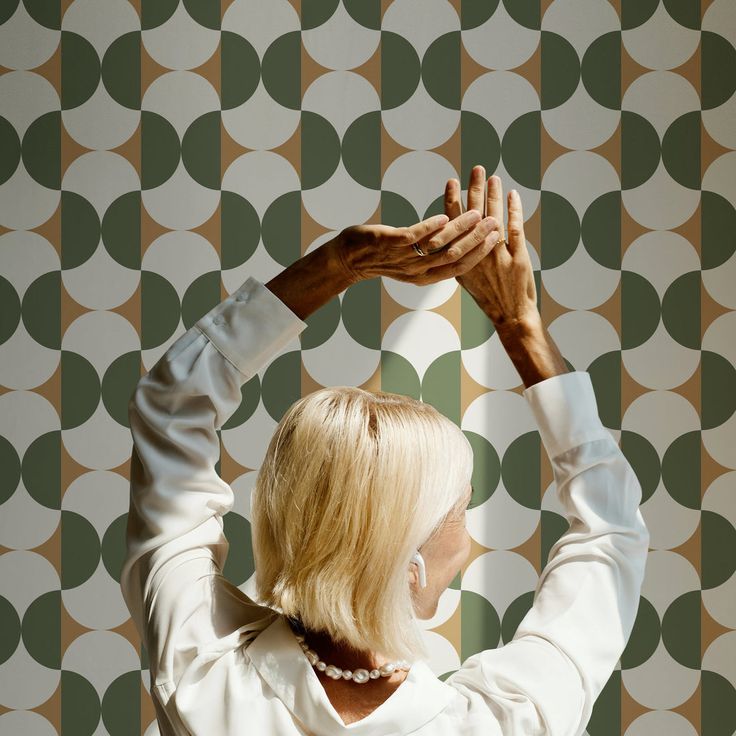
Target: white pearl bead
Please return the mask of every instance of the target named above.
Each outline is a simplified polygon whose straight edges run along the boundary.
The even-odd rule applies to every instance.
[[[306,655],[308,659],[312,665],[316,664],[319,659],[317,653],[310,649],[306,650]]]
[[[411,667],[411,663],[404,659],[383,664],[380,668],[368,670],[361,668],[354,671],[342,669],[334,665],[329,665],[320,659],[317,653],[309,647],[305,640],[305,636],[301,634],[294,634],[300,647],[311,664],[318,670],[335,680],[341,679],[351,680],[361,685],[371,679],[377,679],[381,677],[388,677],[397,670],[404,669],[408,671]]]

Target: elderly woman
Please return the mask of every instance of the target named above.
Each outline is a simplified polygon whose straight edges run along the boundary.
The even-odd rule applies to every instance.
[[[500,178],[490,177],[487,190],[483,167],[474,167],[468,188],[467,210],[463,214],[458,181],[451,178],[445,190],[445,215],[402,228],[371,224],[348,228],[264,284],[251,277],[183,334],[139,382],[128,407],[132,434],[131,499],[121,589],[148,655],[151,693],[161,734],[216,736],[302,734],[571,735],[585,731],[594,703],[615,668],[634,624],[650,538],[639,509],[642,488],[611,433],[601,423],[589,373],[569,370],[541,321],[518,193],[509,192],[507,241]],[[474,654],[442,682],[429,667],[420,623],[435,614],[440,596],[467,561],[470,544],[463,517],[471,498],[472,450],[461,429],[431,406],[401,395],[343,386],[320,389],[296,401],[284,414],[271,439],[253,489],[251,513],[258,603],[221,575],[228,551],[222,518],[233,506],[233,489],[218,475],[219,429],[241,404],[241,388],[306,327],[305,318],[358,280],[384,276],[421,285],[455,277],[488,316],[525,385],[524,394],[554,472],[557,493],[570,527],[552,547],[534,593],[533,604],[506,645]]]

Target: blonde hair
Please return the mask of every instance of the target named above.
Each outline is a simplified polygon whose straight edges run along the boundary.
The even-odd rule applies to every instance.
[[[344,386],[320,389],[296,401],[285,413],[271,439],[252,493],[252,540],[256,571],[256,591],[261,603],[298,620],[309,630],[328,632],[333,640],[355,648],[411,661],[428,656],[417,620],[408,574],[412,554],[436,534],[446,517],[463,504],[472,476],[473,457],[471,445],[459,427],[429,404],[398,394]]]

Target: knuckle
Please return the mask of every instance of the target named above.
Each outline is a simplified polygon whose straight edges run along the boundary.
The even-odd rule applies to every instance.
[[[455,259],[459,257],[461,253],[460,249],[458,247],[454,246],[452,247],[451,247],[447,250],[447,254],[451,259]]]

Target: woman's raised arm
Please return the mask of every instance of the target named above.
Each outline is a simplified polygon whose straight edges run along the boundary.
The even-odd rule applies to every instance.
[[[126,538],[127,547],[120,582],[122,594],[149,655],[152,687],[160,687],[162,694],[175,683],[201,643],[227,634],[230,620],[244,620],[242,605],[250,601],[221,576],[229,545],[223,531],[223,516],[233,507],[233,491],[214,468],[220,456],[220,442],[217,432],[242,402],[241,388],[307,326],[258,280],[249,277],[238,289],[201,318],[169,346],[165,353],[138,382],[127,407],[133,444],[130,469],[130,501]],[[265,612],[254,607],[250,619],[262,618]]]

